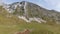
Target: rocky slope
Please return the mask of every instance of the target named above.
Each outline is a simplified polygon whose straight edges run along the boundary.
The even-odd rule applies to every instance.
[[[30,2],[24,1],[20,2],[17,2],[10,4],[6,6],[6,4],[4,7],[9,13],[14,15],[21,19],[25,20],[26,22],[37,21],[39,23],[45,22],[43,23],[45,23],[49,21],[50,22],[54,22],[59,23],[60,21],[60,13],[54,10],[48,10],[42,7]]]

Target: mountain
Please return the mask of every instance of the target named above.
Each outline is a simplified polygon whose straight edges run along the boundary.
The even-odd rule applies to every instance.
[[[49,10],[35,4],[30,2],[24,1],[20,2],[17,2],[10,4],[6,6],[4,6],[7,11],[12,14],[17,16],[17,17],[26,21],[26,22],[37,21],[39,23],[45,22],[44,23],[48,22],[52,22],[59,23],[60,21],[60,12],[58,12],[54,10]]]
[[[20,34],[22,31],[22,34],[27,34],[25,33],[34,34],[60,34],[60,23],[59,25],[60,21],[59,23],[60,16],[60,12],[58,12],[54,10],[49,10],[35,4],[30,2],[23,1],[21,2],[16,2],[8,5],[6,4],[2,4],[4,5],[0,6],[0,34]],[[31,32],[28,32],[29,30]],[[27,29],[28,31],[26,31]],[[26,3],[26,4],[25,5],[25,3]],[[38,22],[38,23],[37,24],[37,22]],[[56,25],[56,23],[57,23],[57,24]]]

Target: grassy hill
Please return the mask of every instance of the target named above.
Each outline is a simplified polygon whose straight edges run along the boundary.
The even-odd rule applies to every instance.
[[[2,7],[1,5],[0,10],[0,34],[15,34],[16,32],[23,31],[25,29],[31,29],[33,30],[29,33],[32,34],[60,34],[60,25],[54,24],[52,23],[54,22],[49,22],[49,20],[47,24],[41,23],[42,24],[35,22],[28,23],[23,20],[18,18],[15,16],[11,14],[7,14],[9,13],[3,8]],[[10,16],[10,17],[9,18],[9,16]]]

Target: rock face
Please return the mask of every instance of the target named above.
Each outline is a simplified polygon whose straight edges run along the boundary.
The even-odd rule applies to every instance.
[[[37,5],[30,2],[24,1],[20,2],[16,2],[8,5],[7,9],[6,7],[7,11],[9,11],[9,13],[10,13],[17,16],[17,17],[22,19],[26,21],[27,22],[36,21],[40,23],[42,22],[53,21],[59,23],[60,21],[60,13],[54,10],[48,10],[44,8],[42,8],[42,7]]]

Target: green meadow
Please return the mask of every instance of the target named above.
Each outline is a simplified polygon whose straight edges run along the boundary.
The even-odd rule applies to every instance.
[[[60,34],[60,25],[59,24],[54,24],[54,22],[50,22],[49,21],[47,23],[37,23],[37,22],[31,22],[31,23],[27,23],[27,22],[25,22],[24,20],[17,18],[16,16],[12,15],[11,14],[8,14],[8,12],[4,9],[2,7],[0,7],[0,34],[15,34],[17,32],[23,31],[24,29],[31,29],[32,31],[30,32],[30,34]],[[11,17],[8,17],[11,16]],[[1,9],[2,8],[2,9]],[[3,10],[2,9],[3,9]]]
[[[0,34],[13,34],[17,32],[23,31],[25,29],[31,29],[33,30],[29,33],[32,34],[60,34],[60,25],[54,24],[50,25],[52,24],[48,24],[40,23],[42,24],[35,22],[28,23],[21,19],[17,19],[19,18],[12,16],[14,17],[9,17],[9,18],[1,16],[0,17]]]

